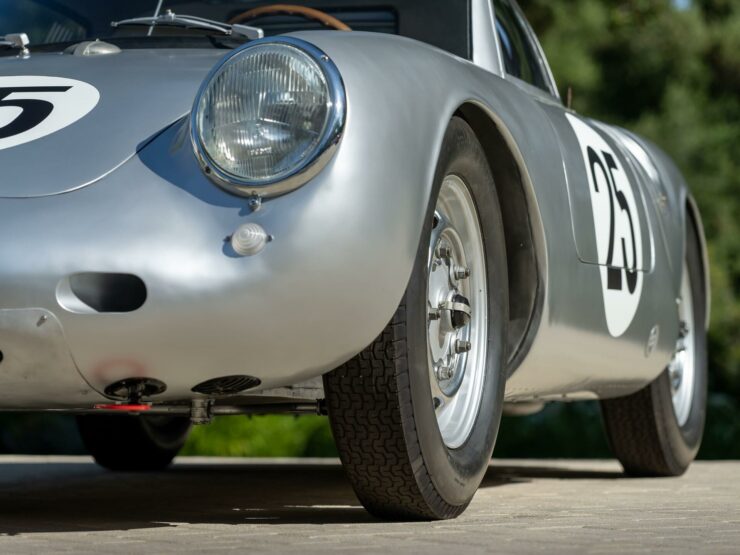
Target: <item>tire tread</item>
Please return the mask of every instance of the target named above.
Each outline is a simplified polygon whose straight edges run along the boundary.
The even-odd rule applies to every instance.
[[[331,426],[344,468],[359,499],[370,513],[380,518],[414,520],[454,518],[464,511],[467,505],[450,505],[437,493],[421,454],[411,407],[411,393],[407,374],[405,304],[401,303],[391,322],[374,342],[357,356],[324,377],[327,404],[331,417]]]

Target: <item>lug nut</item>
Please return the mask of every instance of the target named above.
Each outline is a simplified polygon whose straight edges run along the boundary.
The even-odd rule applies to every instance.
[[[437,256],[443,259],[449,259],[451,256],[451,249],[448,247],[442,246],[437,249]]]
[[[440,366],[436,368],[437,378],[442,381],[451,379],[454,375],[454,370],[446,366]]]
[[[454,271],[454,275],[457,280],[461,280],[466,279],[469,277],[471,273],[469,268],[468,267],[456,266]]]
[[[472,347],[471,341],[461,340],[457,340],[455,344],[455,352],[458,354],[466,353],[470,351]]]
[[[430,321],[435,321],[440,319],[441,315],[440,310],[436,309],[429,312],[428,317]]]

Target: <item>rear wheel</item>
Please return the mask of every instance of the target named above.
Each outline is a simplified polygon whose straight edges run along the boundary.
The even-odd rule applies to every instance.
[[[627,472],[633,475],[656,476],[675,476],[684,473],[697,454],[702,438],[706,414],[707,386],[707,363],[705,317],[706,313],[701,256],[696,232],[689,218],[687,224],[686,254],[684,263],[679,305],[680,330],[673,358],[663,373],[650,385],[634,394],[626,397],[602,401],[602,412],[607,433],[612,450]]]
[[[440,156],[433,193],[436,200],[429,209],[412,277],[398,310],[382,334],[364,352],[324,377],[326,399],[335,440],[349,479],[363,505],[378,517],[395,519],[440,519],[456,517],[465,509],[480,484],[490,460],[501,416],[503,392],[504,334],[508,315],[507,272],[502,220],[492,176],[484,154],[471,128],[463,120],[454,118],[447,132]]]
[[[97,463],[106,468],[116,471],[151,471],[162,470],[168,466],[186,441],[190,427],[190,418],[161,416],[103,415],[86,415],[77,417],[78,428],[84,444]]]

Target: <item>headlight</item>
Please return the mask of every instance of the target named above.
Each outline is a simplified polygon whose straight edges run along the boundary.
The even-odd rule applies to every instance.
[[[338,70],[325,54],[308,43],[290,37],[248,44],[227,56],[211,73],[202,86],[196,98],[191,119],[192,138],[196,153],[206,172],[219,184],[234,192],[272,196],[295,189],[316,175],[331,157],[341,135],[345,119],[345,103],[344,88]]]

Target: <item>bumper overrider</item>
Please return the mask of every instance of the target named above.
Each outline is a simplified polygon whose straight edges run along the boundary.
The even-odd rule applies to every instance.
[[[398,234],[410,205],[419,200],[402,194],[390,209],[374,188],[382,170],[362,171],[356,157],[362,145],[344,129],[344,118],[331,120],[330,138],[321,141],[313,155],[315,164],[303,162],[283,178],[261,182],[230,176],[198,141],[195,116],[175,122],[119,167],[91,185],[69,193],[24,199],[0,199],[0,226],[6,238],[0,245],[0,396],[0,408],[89,408],[122,397],[119,383],[145,383],[135,400],[165,402],[205,397],[220,377],[243,376],[244,393],[293,384],[319,375],[341,364],[367,345],[390,318],[404,290],[416,248],[414,233]],[[258,248],[242,250],[231,238],[245,226],[264,239]],[[326,65],[329,58],[302,43],[288,40],[288,45]],[[391,223],[379,226],[378,211],[383,206]],[[342,85],[332,73],[332,87]],[[205,84],[195,104],[204,96]]]

